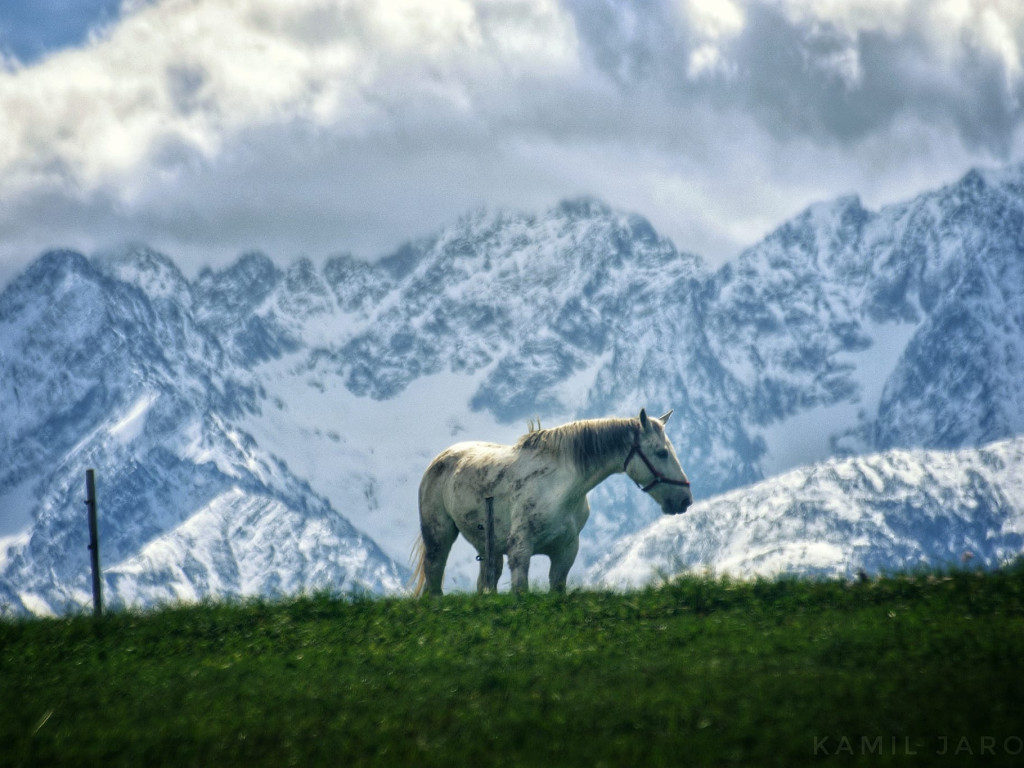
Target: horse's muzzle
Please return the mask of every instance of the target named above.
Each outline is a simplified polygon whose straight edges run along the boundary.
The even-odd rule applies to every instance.
[[[684,501],[676,505],[668,505],[662,509],[664,513],[670,515],[680,515],[686,512],[692,504],[692,501]]]

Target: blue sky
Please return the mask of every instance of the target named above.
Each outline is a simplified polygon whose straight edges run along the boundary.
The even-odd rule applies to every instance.
[[[0,0],[0,50],[16,57],[22,62],[29,64],[37,60],[49,52],[67,47],[77,46],[87,41],[90,31],[115,22],[119,14],[122,0]]]
[[[285,262],[305,254],[317,259],[343,251],[373,259],[482,205],[540,211],[567,197],[589,194],[645,216],[680,247],[720,264],[813,202],[853,193],[874,208],[955,180],[970,169],[1024,161],[1024,3],[1012,0],[493,0],[0,0],[0,284],[48,247],[68,247],[91,253],[129,241],[145,241],[194,270],[257,248]]]

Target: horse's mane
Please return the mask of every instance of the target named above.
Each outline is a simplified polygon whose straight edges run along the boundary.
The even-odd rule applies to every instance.
[[[515,446],[520,449],[547,451],[570,460],[579,471],[586,473],[602,462],[609,452],[622,452],[624,458],[639,428],[636,419],[603,418],[575,421],[555,428],[543,429],[531,422],[528,433],[519,438]]]

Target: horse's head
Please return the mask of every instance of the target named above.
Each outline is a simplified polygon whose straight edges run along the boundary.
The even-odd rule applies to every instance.
[[[635,436],[633,445],[624,463],[624,471],[643,491],[649,493],[659,504],[665,514],[681,514],[694,502],[689,481],[665,432],[664,426],[671,414],[672,410],[656,420],[647,416],[646,411],[642,408],[639,419],[639,429]]]

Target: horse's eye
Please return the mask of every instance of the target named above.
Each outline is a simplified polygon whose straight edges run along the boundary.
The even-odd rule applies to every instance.
[[[666,459],[669,457],[669,453],[667,449],[662,448],[656,451],[656,456],[662,459]]]

